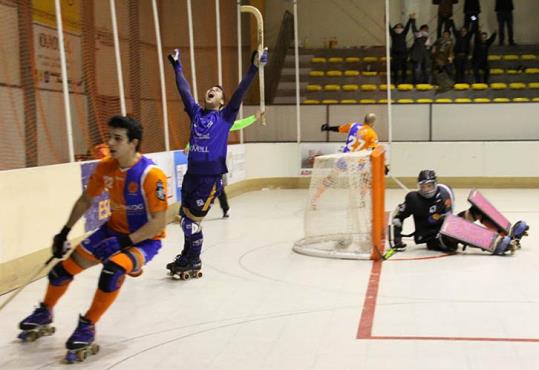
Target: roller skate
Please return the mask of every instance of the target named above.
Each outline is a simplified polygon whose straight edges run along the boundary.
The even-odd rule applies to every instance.
[[[197,261],[190,261],[185,257],[179,254],[174,261],[170,263],[166,266],[169,271],[169,275],[175,280],[187,280],[191,278],[200,278],[204,275],[201,270],[201,262],[199,258]]]
[[[514,240],[507,236],[503,237],[500,237],[496,244],[495,250],[494,250],[493,254],[498,255],[504,255],[507,251],[511,254],[513,254],[516,248],[516,244]]]
[[[100,346],[94,343],[95,335],[95,326],[91,321],[80,315],[79,318],[79,322],[77,327],[66,343],[66,347],[68,351],[64,359],[66,363],[70,364],[77,361],[82,362],[91,354],[94,355],[98,353]]]
[[[19,323],[19,328],[23,331],[18,336],[19,339],[24,342],[32,342],[41,337],[51,335],[55,332],[55,328],[49,325],[53,322],[52,312],[41,302],[39,307],[35,309],[33,313]]]
[[[519,249],[521,248],[521,244],[520,242],[523,237],[528,235],[527,231],[529,230],[529,226],[525,221],[521,220],[517,222],[512,226],[509,237],[510,236],[515,242],[517,248]]]

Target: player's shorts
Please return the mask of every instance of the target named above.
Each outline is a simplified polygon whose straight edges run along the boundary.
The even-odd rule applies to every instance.
[[[219,196],[223,190],[222,175],[195,175],[187,173],[183,179],[181,192],[182,196],[182,205],[180,209],[180,215],[197,221],[196,218],[200,219],[206,216],[215,198]]]
[[[139,270],[157,254],[162,245],[161,240],[155,240],[149,239],[136,244],[136,245],[126,248],[119,252],[114,252],[109,255],[101,256],[101,253],[99,253],[102,262],[109,259],[114,261],[124,259],[126,256],[131,262],[133,271]],[[83,254],[89,254],[95,258],[95,251],[99,248],[102,241],[113,236],[119,236],[120,234],[110,229],[106,223],[81,242],[80,247],[83,251],[75,251],[73,256],[76,262],[80,262],[76,260],[82,257],[87,257]],[[123,266],[126,263],[117,263]],[[95,263],[99,262],[96,259]]]

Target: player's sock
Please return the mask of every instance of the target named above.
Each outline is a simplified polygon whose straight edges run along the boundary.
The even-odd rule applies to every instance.
[[[43,302],[49,309],[52,309],[67,290],[74,276],[83,270],[78,264],[77,265],[71,256],[66,260],[61,262],[53,268],[49,274],[49,282]]]
[[[63,285],[57,286],[55,286],[49,283],[47,289],[43,303],[47,308],[51,309],[55,306],[58,301],[64,294],[67,290],[69,286],[69,283]]]
[[[91,306],[84,316],[88,319],[95,324],[106,311],[110,307],[117,297],[119,293],[120,289],[118,289],[112,292],[105,292],[98,288],[95,293],[93,301]]]

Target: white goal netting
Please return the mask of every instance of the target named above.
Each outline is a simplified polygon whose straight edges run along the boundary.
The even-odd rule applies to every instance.
[[[323,257],[353,259],[370,259],[372,248],[372,205],[371,194],[372,176],[370,156],[371,151],[361,151],[352,153],[340,153],[316,157],[311,177],[309,193],[304,216],[304,238],[294,244],[293,250],[299,253]]]

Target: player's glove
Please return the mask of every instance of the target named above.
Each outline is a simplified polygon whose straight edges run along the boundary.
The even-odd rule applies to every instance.
[[[266,65],[268,61],[268,48],[264,48],[262,53],[259,57],[259,54],[257,50],[253,51],[251,58],[251,63],[257,67],[258,68],[262,67]]]
[[[182,70],[182,65],[180,59],[180,50],[175,48],[174,53],[168,55],[168,59],[171,64],[175,70]]]
[[[54,236],[53,241],[52,248],[52,252],[54,257],[59,259],[63,257],[67,252],[69,248],[67,241],[67,237],[71,229],[65,225],[60,232]]]
[[[102,261],[104,261],[114,254],[134,244],[128,234],[121,234],[123,235],[109,237],[101,241],[95,248],[93,253],[95,257]]]
[[[338,126],[330,126],[328,125],[330,124],[326,123],[322,125],[321,126],[321,131],[331,131],[338,132],[339,128]]]

